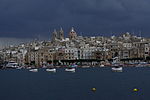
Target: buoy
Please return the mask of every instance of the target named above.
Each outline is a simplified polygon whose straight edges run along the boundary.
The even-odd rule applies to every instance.
[[[140,91],[136,88],[134,88],[133,91],[135,92]]]
[[[96,91],[96,88],[94,88],[90,89],[94,92]]]

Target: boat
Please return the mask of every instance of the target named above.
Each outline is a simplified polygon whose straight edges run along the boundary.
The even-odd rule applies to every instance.
[[[26,69],[32,69],[32,67],[26,67]]]
[[[53,55],[52,57],[52,63],[47,65],[48,66],[44,66],[48,69],[45,70],[48,72],[56,72],[56,68],[54,68]]]
[[[101,64],[100,67],[105,67],[105,65],[103,64]]]
[[[112,68],[111,67],[112,71],[118,72],[122,72],[123,69],[121,64],[119,62],[118,57],[114,57],[116,58],[113,58],[113,61],[111,66]]]
[[[118,66],[114,66],[116,67],[112,67],[112,71],[121,72],[122,72],[123,68]]]
[[[56,68],[49,68],[45,70],[48,72],[56,72]]]
[[[66,67],[65,71],[70,72],[75,72],[75,67],[77,67],[77,65],[73,64],[71,65],[67,68]]]
[[[87,68],[91,67],[87,65],[83,65],[83,66],[80,67],[82,68]]]
[[[18,68],[19,66],[17,65],[19,64],[13,61],[11,61],[6,64],[6,68]]]
[[[38,69],[31,69],[28,71],[33,72],[38,72]]]
[[[65,71],[70,72],[75,72],[75,68],[66,68]]]

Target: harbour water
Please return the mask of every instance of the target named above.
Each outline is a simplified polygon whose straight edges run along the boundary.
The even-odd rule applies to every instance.
[[[16,70],[17,69],[0,70],[0,99],[3,100],[150,100],[150,68],[146,67],[132,68],[123,68],[123,72],[113,72],[112,73],[111,68],[78,68],[75,73],[65,72],[63,68],[59,68],[56,73],[53,73],[47,72],[43,69],[40,69],[39,72],[30,72],[26,69]],[[132,90],[136,87],[139,91],[135,92]],[[96,91],[91,91],[92,88],[96,88]]]

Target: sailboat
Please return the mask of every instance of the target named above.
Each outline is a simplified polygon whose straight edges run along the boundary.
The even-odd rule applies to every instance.
[[[77,67],[77,65],[73,64],[71,65],[67,68],[66,67],[65,71],[70,72],[75,72],[75,67]]]

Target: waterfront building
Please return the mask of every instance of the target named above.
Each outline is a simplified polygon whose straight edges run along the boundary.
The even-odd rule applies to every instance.
[[[70,31],[68,38],[64,38],[64,32],[62,28],[61,27],[59,31],[55,30],[52,34],[52,36],[51,41],[39,41],[35,40],[29,43],[23,44],[21,44],[17,46],[11,46],[0,51],[3,61],[14,61],[22,65],[26,64],[30,65],[34,65],[38,67],[43,65],[44,64],[50,64],[53,60],[57,65],[59,61],[64,61],[63,64],[68,63],[66,62],[73,61],[70,63],[77,61],[79,62],[82,61],[86,62],[87,61],[92,64],[95,61],[112,61],[112,58],[117,57],[121,60],[124,61],[130,61],[128,60],[135,61],[146,60],[150,55],[150,39],[148,38],[141,37],[135,36],[131,34],[128,32],[119,36],[103,37],[104,36],[92,37],[88,37],[78,36],[73,27]]]

